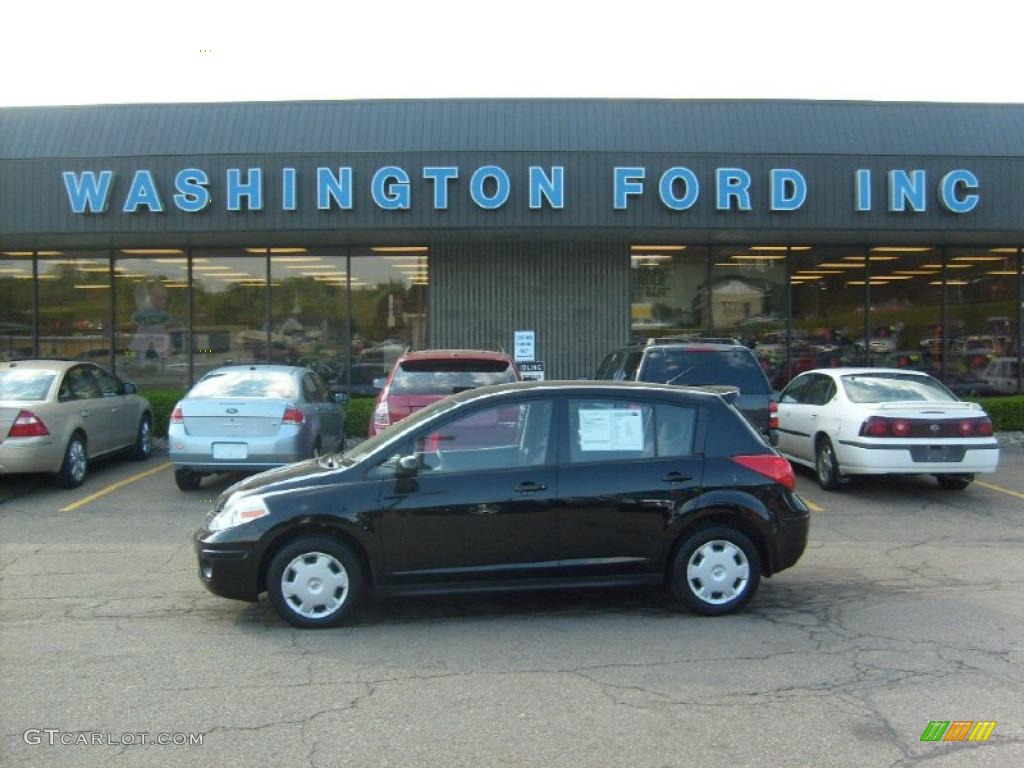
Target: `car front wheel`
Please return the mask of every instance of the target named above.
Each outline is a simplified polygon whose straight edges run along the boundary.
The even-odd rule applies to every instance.
[[[760,583],[760,559],[757,549],[745,535],[730,527],[716,526],[703,529],[692,535],[680,547],[673,562],[671,584],[675,596],[691,611],[704,615],[722,615],[742,608],[754,595]]]
[[[940,487],[946,490],[954,490],[958,491],[966,489],[974,479],[974,476],[970,474],[964,475],[937,475],[936,478]]]
[[[815,466],[818,483],[822,489],[830,491],[838,490],[842,483],[842,478],[834,449],[828,437],[822,437],[817,446]]]
[[[279,615],[290,624],[303,628],[331,627],[342,623],[351,613],[363,592],[363,575],[359,560],[349,547],[341,542],[325,536],[308,536],[290,543],[274,556],[267,573],[267,589],[270,601]]]

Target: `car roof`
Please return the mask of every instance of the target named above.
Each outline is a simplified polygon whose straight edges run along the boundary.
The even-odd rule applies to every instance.
[[[875,367],[838,367],[836,368],[824,368],[814,369],[804,373],[823,373],[837,376],[846,375],[889,374],[930,376],[927,372],[905,369],[907,368]]]
[[[506,353],[497,351],[464,349],[430,349],[424,350],[411,351],[403,355],[398,362],[409,360],[443,360],[460,359],[498,361],[511,361],[511,357]]]
[[[525,381],[478,387],[449,396],[449,401],[464,401],[486,396],[496,396],[504,393],[557,394],[573,393],[582,395],[595,394],[636,394],[672,395],[677,397],[681,394],[689,394],[708,399],[720,399],[720,393],[709,388],[627,381],[614,382],[604,381],[570,380],[547,380],[543,381]],[[734,389],[729,386],[720,389]]]
[[[640,350],[638,351],[672,349],[711,351],[734,351],[738,350],[751,351],[746,345],[711,342],[695,341],[686,341],[652,344],[640,343],[628,345],[620,349],[631,351]]]
[[[240,365],[224,366],[212,369],[204,374],[201,378],[208,376],[215,373],[219,374],[224,373],[242,371],[277,373],[286,373],[293,374],[305,371],[306,369],[300,366],[281,365],[269,364],[252,364],[250,365]]]
[[[18,369],[39,370],[61,372],[77,365],[96,365],[96,363],[89,361],[57,359],[40,359],[24,359],[0,364],[0,370],[17,368]]]

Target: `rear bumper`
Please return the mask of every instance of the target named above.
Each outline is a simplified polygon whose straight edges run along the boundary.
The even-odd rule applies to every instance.
[[[64,447],[51,435],[42,437],[9,438],[0,443],[0,474],[27,473],[46,473],[59,471],[63,461]]]
[[[968,443],[962,460],[934,462],[914,461],[911,452],[912,448],[926,448],[931,445],[950,444],[941,442],[931,443],[918,440],[913,440],[896,445],[881,443],[872,443],[862,439],[839,440],[835,447],[837,458],[843,473],[853,475],[888,474],[975,474],[992,473],[996,471],[1000,454],[998,442],[994,439]]]
[[[305,445],[304,433],[298,430],[292,430],[268,437],[198,436],[186,434],[180,425],[172,425],[168,435],[169,456],[176,468],[205,472],[249,471],[268,469],[306,459],[312,452],[312,443]],[[247,456],[243,459],[214,459],[213,454],[213,444],[245,444]]]
[[[785,508],[778,518],[778,529],[772,574],[789,568],[796,564],[805,551],[809,534],[810,510],[797,494],[786,492],[785,497]]]

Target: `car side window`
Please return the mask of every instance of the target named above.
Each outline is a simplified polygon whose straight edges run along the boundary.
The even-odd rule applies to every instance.
[[[477,411],[455,419],[417,439],[414,448],[421,470],[434,474],[494,470],[541,465],[547,462],[552,411],[552,400],[530,400],[517,403],[506,403]]]
[[[804,394],[803,402],[810,405],[824,405],[835,395],[835,386],[833,381],[830,377],[822,375],[816,375]]]
[[[600,399],[570,399],[568,403],[569,429],[569,459],[571,463],[610,462],[634,459],[652,458],[655,454],[654,410],[651,405],[622,400]]]
[[[621,352],[613,352],[605,357],[595,374],[595,380],[607,380],[612,378],[618,368],[618,362],[621,357]]]
[[[319,375],[315,373],[311,373],[311,378],[316,389],[320,402],[329,403],[333,402],[333,399],[327,386]]]
[[[72,399],[92,399],[102,397],[99,387],[83,366],[77,366],[69,369],[64,380],[68,387]]]
[[[697,411],[696,407],[664,404],[658,403],[655,408],[656,434],[657,434],[656,447],[658,457],[683,457],[693,455],[693,446],[697,420]]]
[[[780,402],[789,404],[802,402],[802,397],[813,377],[811,376],[800,376],[794,380],[785,388],[780,397]]]
[[[310,374],[307,373],[302,376],[302,389],[303,399],[308,403],[315,403],[320,402],[319,394]]]
[[[627,354],[624,367],[624,374],[623,379],[629,381],[636,380],[637,373],[642,357],[642,352],[638,351],[632,351]]]
[[[97,384],[103,397],[114,397],[120,395],[121,391],[120,385],[116,379],[105,371],[97,367],[90,366],[89,370]]]

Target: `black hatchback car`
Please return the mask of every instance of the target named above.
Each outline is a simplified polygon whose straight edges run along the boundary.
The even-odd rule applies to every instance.
[[[739,609],[753,596],[761,579],[794,565],[805,549],[810,514],[795,492],[791,465],[771,448],[723,395],[699,389],[633,383],[529,382],[473,389],[432,404],[345,453],[326,456],[258,474],[226,490],[194,539],[201,581],[212,593],[254,602],[264,590],[282,618],[299,627],[333,626],[347,618],[365,593],[413,594],[610,585],[669,584],[680,601],[696,613],[715,615]]]

